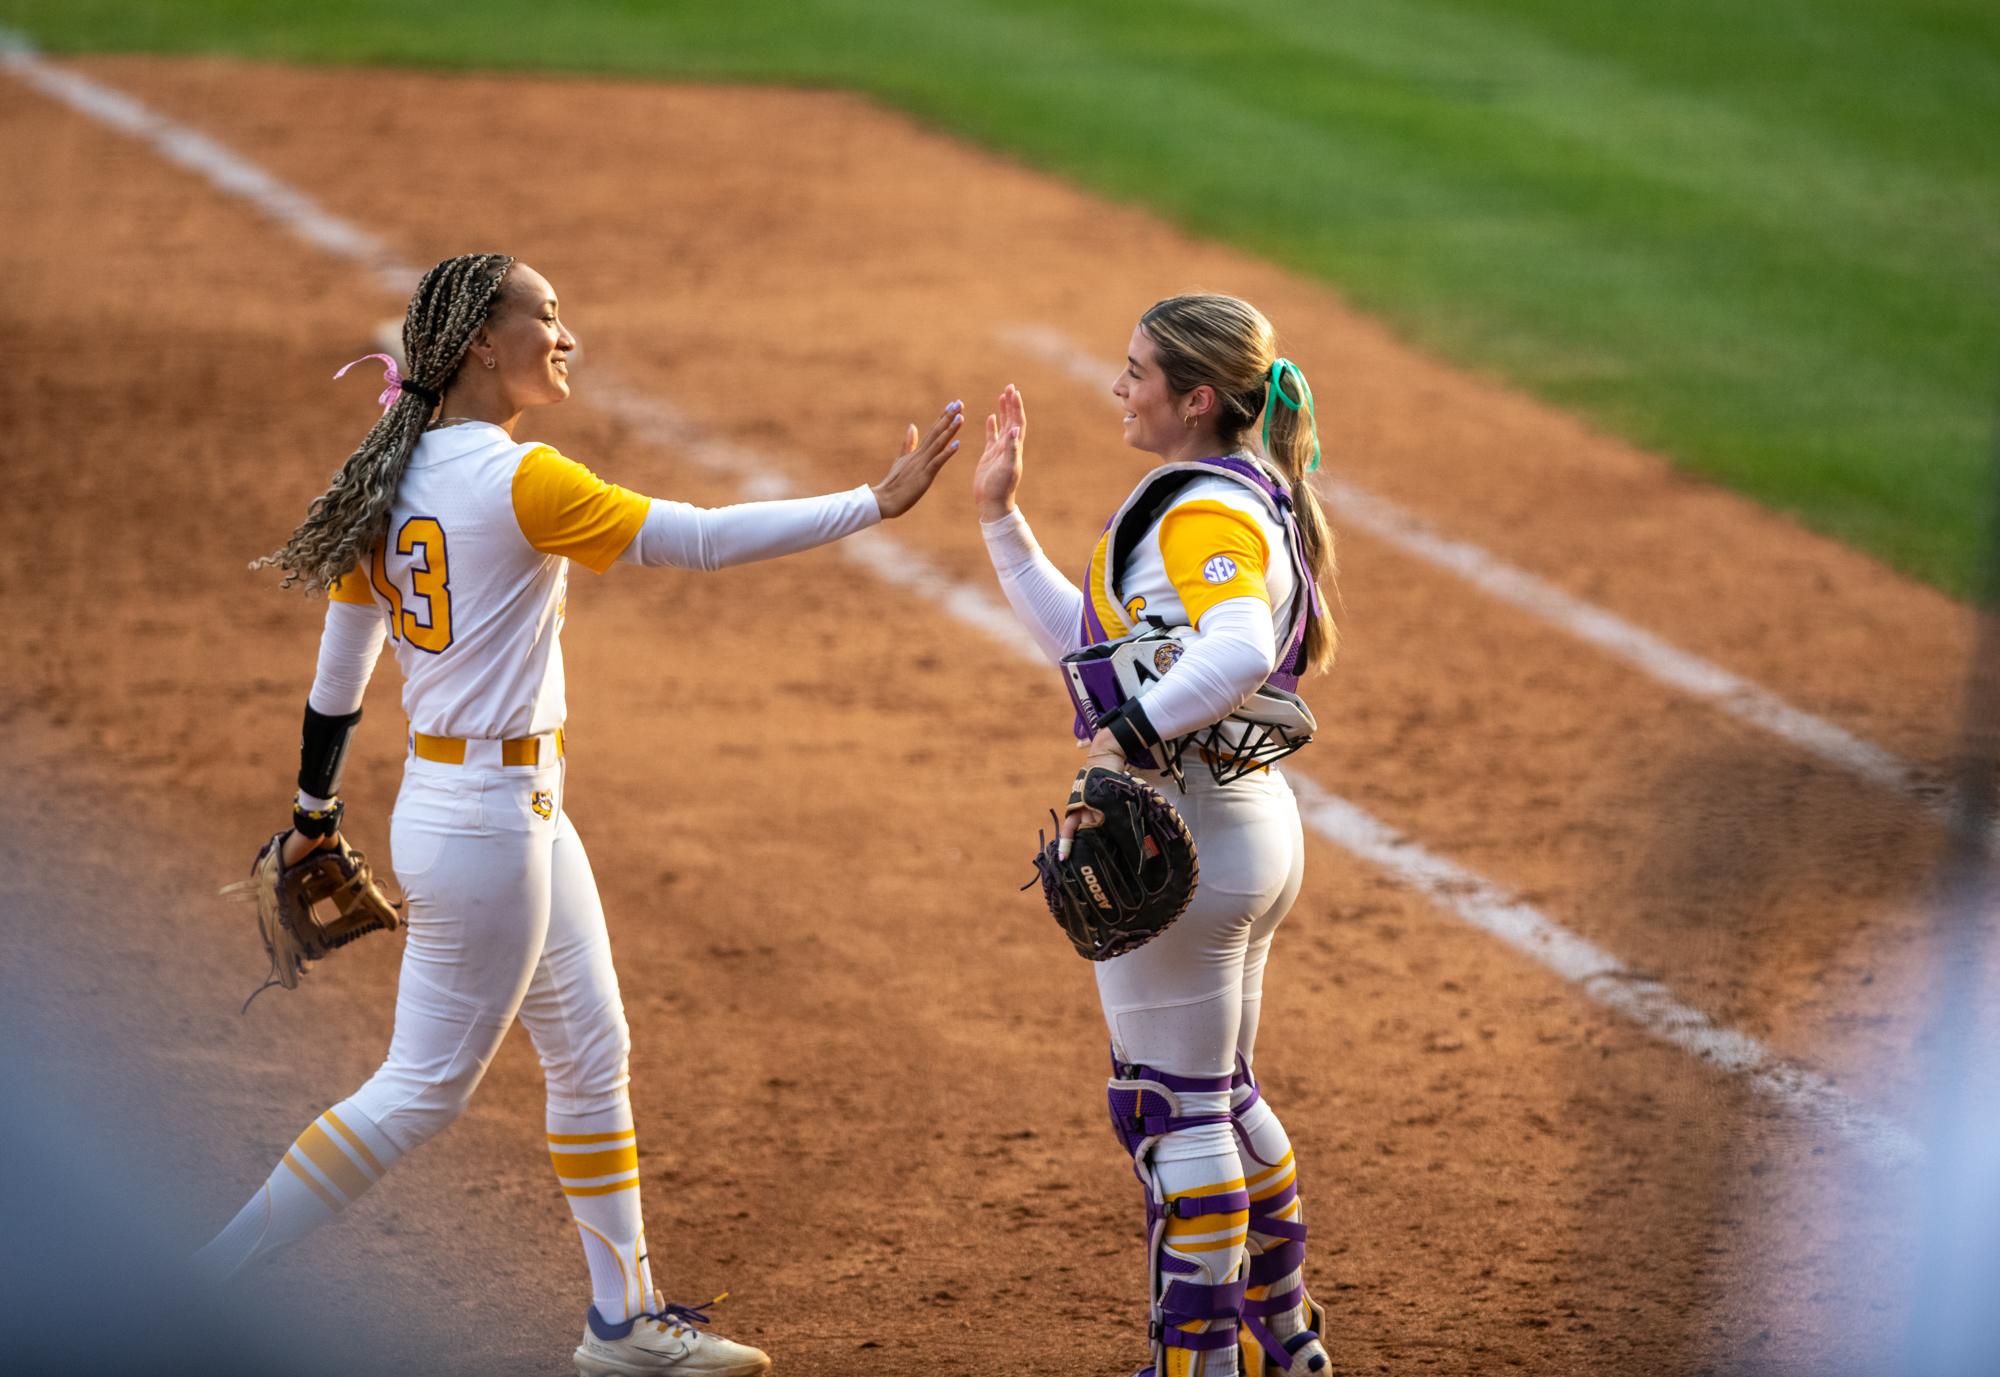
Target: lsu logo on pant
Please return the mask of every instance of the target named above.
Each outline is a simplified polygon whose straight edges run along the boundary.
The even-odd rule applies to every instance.
[[[537,816],[545,820],[552,817],[553,809],[553,796],[551,791],[545,790],[536,790],[531,797],[531,808]]]

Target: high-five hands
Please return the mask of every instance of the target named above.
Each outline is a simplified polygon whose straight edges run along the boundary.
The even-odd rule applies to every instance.
[[[986,522],[999,520],[1016,509],[1015,496],[1022,476],[1025,435],[1025,410],[1023,400],[1017,388],[1010,384],[999,397],[997,415],[989,415],[986,423],[985,448],[975,472],[973,482],[975,502],[980,520]]]
[[[893,464],[887,476],[871,488],[884,519],[894,518],[908,511],[922,498],[943,466],[958,449],[957,434],[963,422],[963,403],[955,400],[945,408],[927,434],[920,438],[915,424],[908,426],[902,454]]]

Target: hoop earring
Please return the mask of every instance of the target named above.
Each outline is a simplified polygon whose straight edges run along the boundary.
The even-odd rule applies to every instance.
[[[495,368],[496,364],[494,360],[490,358],[484,360],[485,366],[489,369]]]

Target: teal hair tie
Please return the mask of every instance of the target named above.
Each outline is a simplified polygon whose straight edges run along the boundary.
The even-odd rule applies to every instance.
[[[1301,370],[1287,359],[1280,357],[1271,366],[1265,406],[1262,441],[1265,455],[1271,455],[1271,424],[1275,405],[1281,402],[1295,412],[1305,410],[1312,430],[1313,444],[1313,457],[1307,471],[1316,471],[1319,466],[1321,453],[1311,390]],[[1287,393],[1283,384],[1287,375],[1295,379],[1300,397],[1296,400]]]

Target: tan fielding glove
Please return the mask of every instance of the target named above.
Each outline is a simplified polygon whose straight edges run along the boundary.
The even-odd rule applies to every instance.
[[[260,934],[272,961],[272,980],[288,989],[297,987],[300,976],[334,949],[375,930],[397,930],[402,924],[400,905],[388,899],[374,879],[365,855],[341,841],[335,847],[315,849],[288,868],[282,864],[283,844],[291,831],[279,831],[258,853],[250,879],[226,886],[219,892],[228,899],[258,903]]]

